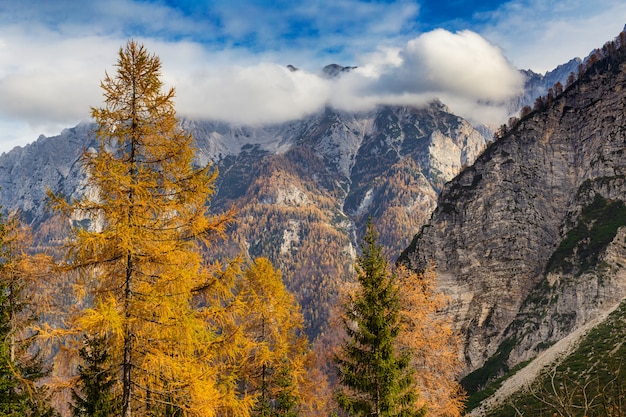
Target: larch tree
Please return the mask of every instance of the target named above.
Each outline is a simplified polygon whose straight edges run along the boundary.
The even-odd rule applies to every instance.
[[[0,225],[0,416],[28,415],[33,416],[52,416],[56,414],[50,404],[47,387],[41,383],[41,379],[48,374],[38,349],[33,346],[37,336],[35,324],[41,314],[39,309],[44,302],[38,293],[38,280],[44,279],[50,270],[51,262],[50,258],[44,254],[32,255],[28,252],[32,238],[30,229],[21,222],[17,213],[11,213],[6,222]]]
[[[214,244],[216,237],[222,236],[233,214],[210,215],[207,210],[209,200],[214,191],[217,172],[209,166],[195,167],[193,159],[195,153],[191,135],[180,128],[173,105],[174,89],[163,90],[160,59],[133,40],[119,51],[115,75],[106,74],[101,86],[104,92],[104,107],[92,109],[92,116],[97,123],[96,138],[97,146],[84,152],[82,160],[89,192],[72,202],[50,193],[53,206],[75,224],[73,237],[66,247],[66,268],[81,274],[83,286],[77,284],[77,294],[85,296],[91,306],[78,312],[71,323],[73,333],[104,339],[111,362],[117,365],[116,377],[122,416],[143,415],[164,415],[213,416],[217,413],[246,416],[250,405],[247,396],[236,395],[235,381],[220,374],[218,363],[230,354],[222,351],[229,335],[220,329],[222,319],[215,316],[226,309],[197,300],[203,291],[226,292],[230,284],[215,276],[202,256],[202,251]]]
[[[401,330],[400,301],[395,279],[382,253],[382,247],[377,243],[378,236],[370,220],[361,247],[362,254],[357,257],[356,267],[358,288],[350,297],[345,306],[344,326],[346,333],[346,338],[335,358],[338,369],[340,388],[336,396],[339,407],[350,416],[372,416],[381,417],[404,416],[423,416],[425,409],[418,407],[415,384],[411,373],[409,354],[396,349],[397,339]]]
[[[285,288],[280,271],[275,269],[267,258],[257,258],[243,271],[239,295],[247,310],[241,319],[242,331],[254,344],[243,364],[242,381],[245,391],[257,398],[254,414],[263,417],[284,415],[293,417],[303,407],[307,389],[307,366],[310,352],[307,338],[303,331],[303,318],[298,304],[294,296]]]
[[[436,272],[433,266],[420,275],[401,266],[396,270],[397,284],[400,289],[400,313],[402,329],[396,342],[399,350],[408,353],[411,358],[410,367],[412,368],[418,394],[418,404],[426,408],[428,416],[439,417],[460,417],[463,411],[466,397],[458,381],[459,373],[463,367],[460,355],[460,341],[457,333],[453,330],[451,320],[443,312],[447,302],[446,296],[436,290]]]

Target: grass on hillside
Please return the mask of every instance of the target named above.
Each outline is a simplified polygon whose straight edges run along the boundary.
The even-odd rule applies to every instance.
[[[626,300],[602,323],[590,331],[582,340],[578,348],[558,365],[544,371],[540,377],[531,387],[509,399],[506,405],[487,413],[487,417],[531,416],[538,417],[566,416],[579,417],[603,417],[626,416],[626,331]]]

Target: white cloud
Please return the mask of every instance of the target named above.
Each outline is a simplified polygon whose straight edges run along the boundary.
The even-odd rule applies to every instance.
[[[316,111],[328,104],[340,109],[357,111],[370,109],[379,104],[423,105],[437,97],[460,114],[487,123],[502,123],[506,113],[493,114],[496,104],[521,91],[522,77],[503,56],[500,50],[475,33],[466,31],[455,34],[437,29],[408,42],[404,48],[384,48],[363,58],[361,67],[334,79],[328,79],[307,71],[290,72],[285,66],[266,63],[248,66],[224,67],[217,70],[208,68],[179,74],[174,77],[177,90],[177,108],[180,114],[194,118],[206,118],[246,124],[271,123],[299,118]]]
[[[177,85],[177,108],[180,114],[193,118],[215,119],[234,123],[253,124],[275,123],[302,117],[318,110],[323,107],[329,96],[329,83],[319,76],[302,71],[291,72],[284,66],[265,63],[252,66],[225,68],[218,71],[196,73],[182,79]]]
[[[105,69],[111,68],[120,42],[100,37],[64,38],[55,33],[34,25],[25,30],[15,26],[6,26],[0,29],[0,67],[0,120],[4,121],[0,129],[1,133],[0,150],[8,150],[13,146],[34,140],[39,134],[50,135],[57,134],[64,128],[70,127],[81,121],[89,119],[90,107],[101,102],[99,82],[103,77]]]
[[[492,114],[486,120],[484,102],[502,100],[519,90],[519,76],[502,55],[500,50],[475,33],[467,31],[455,34],[440,29],[417,37],[400,48],[383,47],[360,58],[358,70],[330,80],[315,72],[303,70],[292,72],[283,64],[254,62],[255,57],[231,50],[215,53],[193,42],[165,42],[152,39],[137,39],[146,45],[147,49],[162,58],[164,83],[176,87],[176,105],[179,115],[192,118],[213,119],[245,124],[275,123],[299,118],[317,111],[329,104],[345,110],[365,110],[380,104],[422,105],[435,98],[439,98],[461,114],[492,123]],[[0,76],[0,118],[18,120],[29,125],[29,130],[50,135],[89,118],[89,106],[101,106],[102,99],[99,83],[106,71],[113,72],[118,49],[125,42],[114,38],[92,37],[48,40],[55,34],[43,32],[25,33],[15,30],[0,43],[0,58],[5,62],[16,62],[15,68],[5,67]],[[16,134],[26,129],[15,129]]]
[[[332,99],[333,104],[340,108],[357,109],[382,104],[421,105],[438,98],[459,114],[479,122],[492,124],[501,123],[506,115],[497,104],[520,92],[523,80],[521,75],[506,59],[499,48],[489,43],[476,33],[465,31],[454,34],[444,30],[434,30],[408,42],[404,48],[399,50],[383,50],[369,56],[372,61],[359,70],[340,79]]]
[[[438,30],[409,39],[419,25],[419,4],[414,0],[401,0],[380,3],[351,0],[292,2],[280,1],[273,7],[255,7],[247,0],[193,2],[186,12],[159,1],[112,0],[108,2],[84,2],[77,8],[75,0],[44,2],[36,0],[15,0],[0,4],[0,152],[15,144],[33,141],[40,133],[52,135],[89,117],[89,106],[100,106],[102,99],[99,83],[107,69],[112,73],[118,50],[132,36],[162,59],[164,82],[177,88],[176,105],[180,115],[252,123],[275,122],[296,118],[315,111],[329,103],[343,109],[366,109],[379,104],[421,104],[437,97],[462,116],[498,124],[506,116],[493,105],[520,87],[518,75],[504,55],[517,67],[545,71],[600,46],[622,30],[626,7],[622,0],[598,0],[595,4],[581,0],[510,0],[495,12],[487,13],[475,20],[476,33],[467,31],[455,33]],[[319,76],[318,69],[333,62],[344,65],[359,65],[357,70],[332,81]],[[285,69],[288,63],[304,69],[293,74]]]

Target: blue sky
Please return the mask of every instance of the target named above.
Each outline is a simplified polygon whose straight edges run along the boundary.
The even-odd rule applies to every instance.
[[[497,107],[483,104],[500,102],[519,90],[521,81],[515,69],[531,69],[542,73],[574,57],[583,57],[618,34],[626,22],[626,4],[621,0],[539,0],[483,1],[393,0],[375,1],[341,0],[276,1],[244,0],[4,0],[0,2],[0,152],[34,141],[41,134],[50,136],[89,118],[89,107],[102,104],[99,83],[106,70],[113,71],[118,49],[133,37],[162,59],[164,82],[177,88],[176,102],[179,115],[254,124],[279,122],[305,116],[329,104],[344,110],[364,110],[379,104],[422,104],[437,96],[456,112],[475,121],[497,123],[507,116]],[[331,63],[360,67],[354,74],[330,81],[320,76],[321,67]],[[292,74],[284,68],[290,63],[302,70]]]

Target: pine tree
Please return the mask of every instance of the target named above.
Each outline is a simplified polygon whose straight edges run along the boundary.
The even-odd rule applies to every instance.
[[[407,353],[398,353],[395,348],[397,338],[401,329],[400,318],[400,304],[398,290],[394,282],[395,278],[382,254],[382,248],[377,242],[378,236],[370,220],[361,246],[362,254],[357,258],[356,269],[359,288],[350,298],[345,307],[344,325],[347,337],[335,359],[338,368],[339,380],[341,387],[336,396],[340,408],[352,416],[422,416],[426,410],[416,407],[416,392],[409,366],[409,357]]]
[[[80,357],[85,363],[78,368],[78,390],[74,388],[70,391],[74,403],[70,405],[73,417],[106,417],[119,415],[120,408],[119,399],[114,394],[115,380],[111,359],[106,347],[106,339],[99,337],[85,338],[84,345],[79,352]]]
[[[207,202],[214,191],[216,172],[209,166],[197,168],[193,164],[194,150],[191,136],[179,127],[173,104],[174,90],[162,91],[161,61],[133,40],[119,51],[116,75],[106,74],[101,86],[104,91],[105,107],[92,109],[92,115],[99,127],[96,132],[97,148],[85,151],[82,160],[90,192],[71,202],[50,193],[54,207],[70,219],[81,217],[90,221],[89,227],[75,228],[73,241],[67,246],[66,268],[81,274],[83,287],[76,295],[88,294],[92,306],[79,312],[73,322],[72,332],[106,338],[112,363],[119,364],[117,392],[121,393],[121,415],[129,417],[133,414],[180,414],[212,416],[219,410],[246,415],[249,399],[237,395],[233,379],[221,372],[219,363],[232,354],[223,350],[237,346],[227,344],[235,338],[220,328],[224,321],[215,314],[225,314],[218,300],[211,305],[199,299],[202,292],[211,292],[213,299],[227,291],[232,281],[214,277],[201,255],[202,249],[211,246],[217,236],[221,236],[233,213],[216,216],[207,214]]]
[[[282,366],[278,369],[276,379],[277,392],[276,395],[275,404],[272,415],[276,417],[298,417],[300,414],[299,410],[300,408],[299,399],[297,395],[297,390],[295,386],[291,367],[287,360],[283,360]]]

